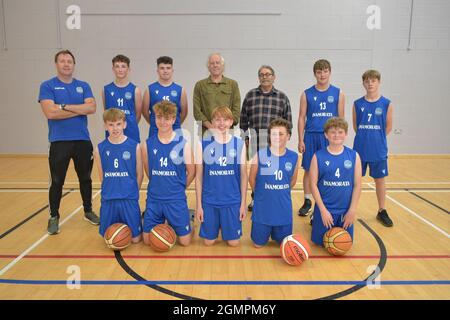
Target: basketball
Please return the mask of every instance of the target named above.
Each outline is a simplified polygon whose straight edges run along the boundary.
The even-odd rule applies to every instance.
[[[324,234],[323,241],[324,246],[330,254],[337,256],[342,255],[349,251],[352,245],[352,239],[349,233],[344,229],[340,227],[333,227]]]
[[[108,227],[104,235],[105,241],[108,247],[113,250],[120,250],[124,249],[130,245],[132,238],[132,233],[130,228],[126,224],[120,223],[115,223]]]
[[[299,235],[295,234],[288,236],[284,238],[280,246],[281,255],[285,262],[290,265],[294,265],[296,266],[301,264],[309,258],[310,254],[310,248],[308,242]]]
[[[169,225],[165,224],[159,224],[152,228],[149,234],[149,240],[151,248],[159,252],[163,252],[168,251],[175,245],[177,237],[175,231]]]

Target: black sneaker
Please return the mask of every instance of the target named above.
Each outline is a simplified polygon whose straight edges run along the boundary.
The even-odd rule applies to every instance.
[[[252,211],[253,209],[254,201],[253,198],[248,206],[248,211]]]
[[[311,211],[312,204],[311,200],[307,199],[305,199],[305,201],[303,205],[299,210],[298,215],[301,216],[308,216]]]
[[[391,227],[393,226],[393,222],[392,221],[389,217],[386,210],[384,209],[380,210],[377,215],[377,220],[378,220],[386,227]]]

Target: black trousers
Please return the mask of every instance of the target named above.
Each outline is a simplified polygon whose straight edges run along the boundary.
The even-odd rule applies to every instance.
[[[93,164],[93,147],[91,141],[60,141],[51,143],[49,153],[49,163],[51,179],[51,184],[49,190],[49,194],[50,216],[59,218],[59,209],[62,195],[62,191],[68,167],[71,159],[73,159],[75,170],[78,176],[80,191],[85,212],[92,211],[92,184],[91,175]]]
[[[256,153],[261,149],[267,147],[268,147],[268,137],[266,133],[262,134],[263,133],[255,135],[250,135],[250,141],[248,141],[247,154],[248,159],[251,160]],[[251,195],[252,201],[254,198],[254,190],[253,192],[252,190]]]

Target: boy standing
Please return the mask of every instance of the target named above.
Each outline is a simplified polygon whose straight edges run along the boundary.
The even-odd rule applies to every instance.
[[[286,148],[286,145],[291,135],[291,126],[290,122],[282,118],[278,118],[271,121],[269,125],[270,147],[263,148],[253,157],[250,172],[249,182],[255,194],[251,236],[254,246],[258,248],[263,246],[268,242],[270,237],[280,244],[285,237],[292,234],[292,210],[291,189],[295,184],[297,180],[298,168],[298,157],[297,153]]]
[[[353,239],[353,223],[355,219],[357,206],[361,191],[361,161],[356,151],[355,151],[343,145],[348,132],[348,124],[344,119],[335,117],[328,120],[325,125],[325,135],[329,143],[327,147],[316,152],[312,159],[310,168],[311,180],[311,189],[315,202],[311,240],[318,245],[323,246],[323,236],[327,230],[333,227],[342,227],[347,230]]]
[[[200,237],[204,238],[204,244],[208,246],[213,245],[218,237],[219,229],[221,229],[222,239],[227,241],[228,245],[233,247],[239,245],[239,240],[242,235],[242,221],[246,215],[246,193],[248,184],[246,166],[246,150],[242,139],[231,134],[230,129],[233,124],[233,115],[230,109],[224,106],[214,108],[211,115],[212,135],[207,136],[198,147],[196,165],[196,217],[201,224]]]
[[[130,69],[130,59],[123,55],[117,55],[112,60],[113,67],[112,69],[115,76],[115,80],[103,88],[102,94],[104,109],[117,108],[123,111],[126,116],[126,123],[127,123],[124,134],[125,135],[139,143],[140,139],[138,124],[141,118],[142,100],[141,90],[128,80],[128,77]],[[108,137],[108,132],[106,132],[106,137]]]
[[[356,133],[353,149],[361,155],[362,167],[362,174],[364,177],[368,165],[370,169],[370,176],[374,179],[376,187],[376,193],[379,207],[378,211],[377,218],[385,227],[392,227],[393,223],[388,214],[385,208],[386,189],[385,184],[385,177],[388,176],[387,151],[387,136],[390,132],[392,128],[393,108],[390,100],[382,96],[379,89],[380,85],[381,75],[377,70],[368,70],[362,75],[363,85],[366,90],[366,95],[355,101],[353,107],[353,127]]]
[[[157,65],[158,81],[150,84],[144,94],[143,103],[143,116],[150,125],[149,132],[149,137],[154,136],[158,130],[155,120],[155,113],[153,108],[156,103],[163,101],[169,101],[175,104],[177,108],[176,119],[173,125],[173,130],[181,129],[181,125],[187,117],[188,111],[188,104],[186,92],[184,88],[173,81],[173,75],[174,71],[173,66],[173,58],[166,56],[162,56],[157,59]]]
[[[330,84],[331,64],[326,60],[322,59],[315,62],[313,69],[314,75],[316,79],[316,84],[303,92],[300,99],[300,108],[298,124],[299,143],[298,148],[299,152],[303,154],[302,159],[302,166],[304,170],[303,185],[305,198],[303,206],[299,210],[299,216],[306,216],[310,213],[312,204],[311,199],[312,198],[310,184],[309,173],[311,160],[315,152],[326,147],[328,143],[324,135],[324,125],[329,118],[338,116],[344,119],[345,99],[344,95],[340,89]]]
[[[95,150],[94,155],[98,170],[101,183],[102,181],[101,192],[100,224],[99,233],[103,236],[109,226],[118,222],[127,224],[130,228],[132,232],[132,243],[140,243],[142,230],[141,225],[139,202],[139,191],[143,177],[140,145],[132,139],[124,135],[124,131],[127,127],[126,116],[122,110],[115,108],[110,108],[104,112],[103,117],[105,128],[109,134],[108,138],[101,142]]]
[[[190,224],[190,217],[185,190],[193,180],[195,175],[195,166],[190,144],[184,139],[180,132],[172,130],[177,116],[177,108],[175,104],[169,101],[162,101],[154,105],[155,123],[158,129],[156,134],[148,138],[146,142],[142,142],[142,148],[144,169],[149,179],[147,194],[146,210],[144,216],[143,228],[144,242],[149,245],[149,233],[154,226],[162,224],[167,220],[178,236],[179,243],[184,246],[189,245],[192,237],[192,228]]]

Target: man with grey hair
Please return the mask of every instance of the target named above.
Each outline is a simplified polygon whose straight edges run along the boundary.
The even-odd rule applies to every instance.
[[[235,125],[239,122],[240,108],[240,94],[238,85],[236,81],[226,77],[223,75],[225,64],[224,58],[218,53],[209,54],[207,65],[210,74],[208,78],[198,81],[194,88],[193,100],[194,110],[194,117],[196,121],[202,121],[202,133],[211,128],[211,114],[214,108],[220,106],[228,106],[233,114],[233,125]]]
[[[243,131],[246,137],[246,144],[249,145],[249,141],[248,137],[250,137],[249,155],[251,159],[258,150],[267,146],[268,138],[267,134],[269,125],[273,119],[280,118],[287,120],[292,128],[292,117],[290,103],[288,97],[282,92],[276,89],[273,84],[276,78],[274,69],[270,66],[264,65],[258,69],[258,76],[260,84],[258,87],[251,90],[246,94],[242,107],[240,117],[240,127]],[[253,208],[253,191],[252,193],[252,200],[248,208],[251,212]]]

